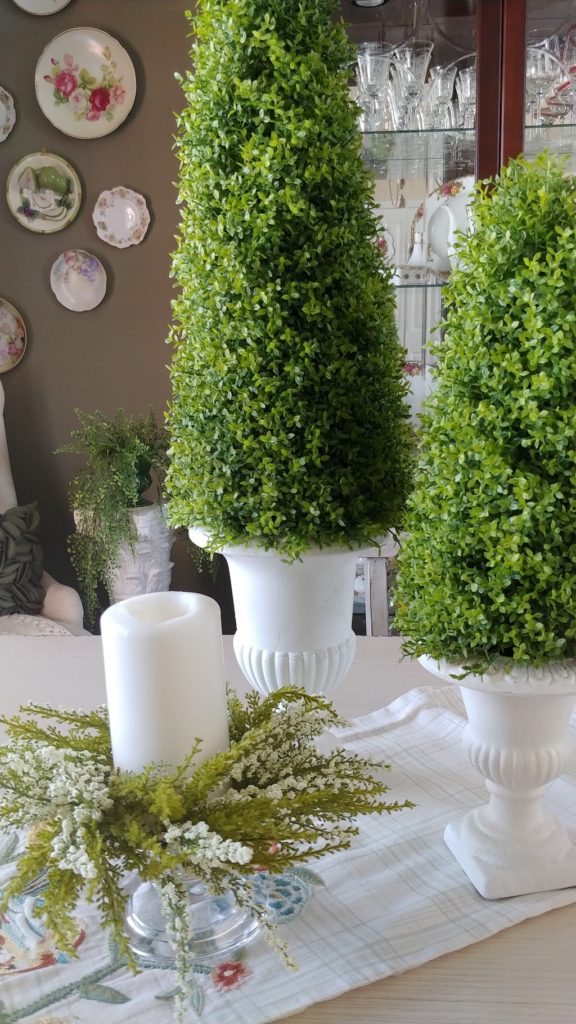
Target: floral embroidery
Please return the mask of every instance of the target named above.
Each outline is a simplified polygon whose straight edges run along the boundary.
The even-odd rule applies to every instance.
[[[452,197],[458,195],[463,190],[464,186],[462,181],[457,180],[443,184],[437,190],[437,195],[444,197]]]
[[[241,962],[225,962],[218,965],[215,969],[212,975],[212,980],[216,988],[221,991],[227,990],[238,987],[244,983],[251,974],[250,970]]]
[[[404,365],[404,370],[405,374],[412,377],[420,375],[422,372],[422,365],[418,362],[406,362]]]
[[[74,109],[74,116],[77,120],[98,121],[102,117],[109,121],[113,119],[116,106],[125,103],[126,91],[116,73],[117,63],[113,60],[111,50],[107,47],[101,52],[105,62],[101,65],[101,80],[96,79],[86,68],[80,68],[71,54],[64,54],[61,60],[51,58],[52,70],[50,74],[44,75],[44,80],[54,87],[53,97],[56,105],[71,104]]]

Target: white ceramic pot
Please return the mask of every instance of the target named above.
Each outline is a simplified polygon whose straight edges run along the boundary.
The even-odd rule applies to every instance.
[[[117,565],[110,578],[109,585],[109,596],[112,603],[143,594],[169,590],[173,564],[170,560],[170,553],[173,539],[171,530],[166,521],[163,510],[158,503],[135,508],[131,510],[137,537],[133,545],[123,544],[120,548]]]
[[[287,685],[301,686],[312,694],[329,693],[343,680],[351,665],[356,647],[356,638],[351,628],[357,559],[362,555],[378,553],[376,548],[361,551],[342,548],[310,549],[295,561],[288,561],[284,555],[259,547],[232,545],[221,550],[229,566],[237,629],[234,639],[234,650],[241,669],[252,686],[264,695]],[[207,535],[200,529],[190,529],[192,542],[204,547]]]
[[[472,763],[485,778],[489,796],[488,803],[469,811],[448,825],[444,834],[447,845],[481,895],[487,898],[500,898],[576,886],[576,838],[546,807],[545,789],[562,771],[575,748],[566,731],[576,702],[576,661],[552,663],[540,669],[516,666],[503,662],[492,671],[481,676],[470,674],[459,682],[468,717],[464,738],[465,748]],[[454,683],[463,670],[457,666],[424,657],[419,662],[433,674]]]

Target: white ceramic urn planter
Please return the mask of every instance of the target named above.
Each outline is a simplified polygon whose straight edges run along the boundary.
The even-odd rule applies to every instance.
[[[489,796],[488,803],[469,811],[446,827],[444,839],[456,859],[482,896],[491,899],[559,889],[576,885],[576,838],[546,807],[545,789],[562,771],[575,748],[567,732],[570,718],[576,704],[576,661],[552,663],[540,669],[505,666],[483,675],[468,675],[459,682],[468,718],[464,736],[465,748],[472,763],[485,778]],[[424,657],[419,662],[431,673],[453,683],[463,670],[457,666]]]
[[[170,587],[171,575],[173,564],[170,560],[170,553],[173,539],[171,530],[166,521],[163,509],[157,504],[135,507],[131,512],[137,536],[133,545],[122,543],[118,556],[117,565],[110,578],[109,593],[111,603],[116,603],[127,598],[153,592],[169,591]]]
[[[351,628],[357,559],[366,553],[374,554],[377,549],[362,551],[339,547],[311,549],[292,561],[272,550],[253,546],[230,545],[221,550],[229,566],[237,629],[234,639],[234,649],[240,668],[253,687],[265,695],[287,685],[303,686],[311,694],[328,694],[338,686],[350,668],[356,648],[356,637]],[[206,535],[201,529],[190,529],[190,536],[193,542],[202,547],[206,545]]]

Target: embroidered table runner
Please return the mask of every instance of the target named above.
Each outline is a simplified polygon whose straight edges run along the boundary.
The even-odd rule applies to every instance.
[[[443,829],[449,820],[486,799],[484,783],[465,758],[461,740],[466,718],[458,688],[413,689],[388,706],[337,731],[338,742],[356,752],[392,764],[386,776],[392,799],[414,801],[415,809],[362,819],[361,832],[350,850],[328,856],[276,881],[274,895],[282,933],[299,968],[289,971],[260,939],[241,954],[211,967],[197,966],[190,1018],[201,1015],[201,1024],[262,1024],[373,981],[403,971],[486,938],[523,920],[576,901],[576,888],[491,902],[479,896],[443,843]],[[25,1020],[31,1024],[116,1024],[173,1024],[174,974],[168,970],[150,967],[135,977],[120,963],[91,906],[84,907],[79,922],[76,960],[60,955],[30,910],[43,897],[39,890],[14,903],[0,929],[0,1024]],[[576,826],[576,765],[548,788],[547,804],[570,827]],[[9,876],[16,851],[14,836],[0,838],[0,883]]]

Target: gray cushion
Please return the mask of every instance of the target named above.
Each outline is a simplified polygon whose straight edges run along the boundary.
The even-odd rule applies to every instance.
[[[40,518],[35,504],[10,508],[0,515],[0,616],[19,613],[36,614],[41,610],[44,598],[44,589],[42,585],[43,559],[42,550],[35,532]]]

